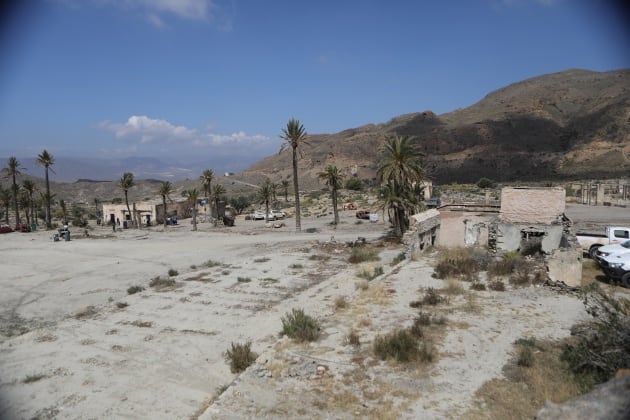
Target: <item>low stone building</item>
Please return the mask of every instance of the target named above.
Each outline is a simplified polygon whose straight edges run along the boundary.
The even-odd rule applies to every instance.
[[[409,253],[412,258],[427,248],[437,245],[439,237],[440,223],[440,212],[434,208],[421,213],[415,214],[410,217],[410,225],[409,230],[403,235],[403,242],[407,247]]]

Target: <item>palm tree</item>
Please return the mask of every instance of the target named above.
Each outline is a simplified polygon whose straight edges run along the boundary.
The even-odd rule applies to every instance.
[[[218,221],[219,213],[218,208],[219,210],[219,203],[221,199],[226,193],[227,192],[225,188],[221,185],[217,183],[217,184],[213,185],[212,188],[211,197],[213,201],[215,210],[215,216],[216,214],[214,225],[216,226]]]
[[[280,186],[283,192],[284,198],[285,198],[285,202],[288,202],[288,189],[290,184],[288,180],[283,180],[280,182]]]
[[[12,198],[11,190],[3,188],[0,184],[0,202],[1,202],[4,209],[5,218],[5,222],[8,226],[9,222],[9,209],[11,204]]]
[[[33,224],[37,224],[34,207],[33,195],[36,189],[36,187],[33,181],[27,179],[23,180],[22,187],[25,192],[28,196],[29,205],[31,217],[33,220]],[[30,222],[28,222],[28,216],[27,218],[27,222],[30,226]]]
[[[29,211],[30,205],[29,193],[20,187],[18,195],[19,200],[19,205],[24,211],[24,212],[26,219],[26,225],[30,227],[31,224],[30,219]]]
[[[167,224],[167,197],[170,201],[170,195],[173,191],[172,184],[168,181],[164,181],[160,186],[158,193],[162,197],[163,209],[163,215],[164,227],[166,230]]]
[[[337,196],[338,189],[342,183],[344,178],[344,174],[339,171],[337,167],[332,165],[328,165],[323,172],[318,173],[319,178],[325,181],[326,185],[330,186],[332,190],[331,193],[334,217],[334,223],[335,227],[339,224],[339,220],[337,201],[338,197]]]
[[[198,201],[199,191],[195,188],[193,188],[186,191],[185,190],[185,194],[189,201],[191,202],[192,206],[192,213],[193,231],[197,231],[197,222],[196,218],[197,212],[197,199]]]
[[[307,138],[307,134],[302,124],[300,124],[299,120],[291,119],[287,124],[286,128],[283,128],[280,138],[286,141],[281,148],[281,152],[290,146],[292,153],[293,181],[295,200],[296,228],[297,233],[301,231],[301,218],[299,198],[298,172],[297,155],[298,147],[302,144],[308,145]]]
[[[214,172],[210,169],[205,169],[200,177],[200,180],[202,184],[202,188],[204,192],[204,198],[208,198],[211,192],[212,181],[214,180]]]
[[[123,175],[119,181],[119,186],[124,192],[125,197],[125,201],[129,217],[131,217],[131,211],[129,206],[128,197],[128,190],[134,186],[135,186],[134,177],[132,173],[126,171]]]
[[[67,212],[67,209],[66,204],[64,200],[60,200],[59,202],[60,208],[61,206],[62,214],[63,224],[65,225],[67,222],[66,216]]]
[[[423,154],[419,152],[413,142],[413,136],[395,136],[388,139],[381,149],[382,159],[377,170],[377,176],[386,188],[383,197],[385,205],[390,214],[390,218],[393,222],[395,235],[400,239],[409,226],[409,213],[415,211],[418,201],[413,192],[414,186],[420,183],[426,175],[422,160]]]
[[[256,195],[256,199],[259,204],[265,204],[265,221],[268,222],[269,208],[269,204],[273,197],[273,193],[272,184],[269,179],[266,179],[261,185],[258,190]]]
[[[49,169],[52,171],[50,168],[54,163],[54,156],[44,149],[42,153],[37,156],[37,163],[45,167],[45,173],[46,195],[44,196],[46,209],[46,224],[47,228],[52,228],[51,220],[52,216],[51,211],[51,199],[49,179]]]
[[[1,170],[6,174],[6,177],[12,179],[12,184],[13,202],[15,214],[15,226],[19,225],[20,221],[18,203],[18,190],[19,188],[17,184],[16,177],[21,174],[20,170],[20,163],[17,158],[12,156],[8,159],[7,166]]]

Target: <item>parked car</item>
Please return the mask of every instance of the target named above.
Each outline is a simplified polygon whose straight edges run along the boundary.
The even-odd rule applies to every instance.
[[[366,210],[360,210],[356,212],[356,217],[360,219],[370,220],[370,211]]]
[[[630,253],[630,240],[628,240],[618,244],[607,245],[599,247],[596,252],[595,258],[598,262],[601,262],[601,259],[612,255],[616,255]]]
[[[437,208],[441,206],[441,200],[438,198],[430,198],[426,203],[427,208]]]
[[[601,258],[600,265],[605,274],[610,278],[616,280],[620,280],[622,285],[625,287],[630,288],[630,253],[623,254],[615,254]]]
[[[265,214],[263,211],[259,210],[255,210],[252,215],[252,219],[255,220],[264,220],[265,218]]]
[[[578,241],[584,251],[588,253],[591,258],[596,259],[596,253],[599,248],[605,245],[620,243],[630,239],[630,228],[626,227],[607,227],[605,233],[597,233],[577,232],[576,235]]]
[[[268,219],[273,220],[279,219],[283,219],[286,217],[286,213],[280,210],[276,210],[272,209],[273,210],[270,210]]]

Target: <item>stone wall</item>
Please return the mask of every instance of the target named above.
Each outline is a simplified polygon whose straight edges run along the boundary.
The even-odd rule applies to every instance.
[[[503,223],[522,223],[545,224],[551,224],[558,221],[561,217],[565,210],[565,191],[563,187],[540,188],[529,187],[525,188],[520,188],[504,187],[501,192],[501,203],[500,218]]]
[[[412,258],[427,249],[437,245],[439,240],[440,220],[440,212],[434,208],[421,213],[410,216],[410,227],[403,237],[403,243],[407,246],[408,252]]]

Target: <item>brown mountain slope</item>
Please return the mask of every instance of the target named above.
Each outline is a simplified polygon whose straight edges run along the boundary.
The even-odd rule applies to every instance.
[[[374,179],[378,156],[378,150],[388,136],[396,134],[414,136],[420,148],[427,156],[426,163],[436,182],[474,182],[484,176],[500,181],[596,178],[627,176],[630,172],[630,69],[601,73],[582,70],[570,70],[525,80],[493,92],[474,105],[438,116],[429,111],[398,116],[383,124],[372,124],[330,135],[313,135],[309,137],[310,147],[305,147],[300,162],[301,184],[305,189],[317,187],[316,175],[328,164],[334,164],[350,173],[354,167],[359,178]],[[255,183],[264,176],[270,176],[274,181],[290,178],[291,155],[289,151],[263,159],[239,175]]]

